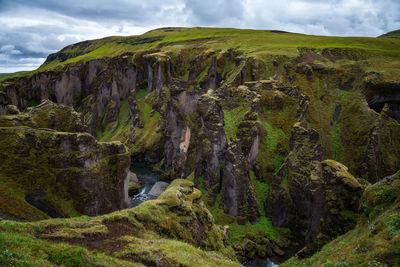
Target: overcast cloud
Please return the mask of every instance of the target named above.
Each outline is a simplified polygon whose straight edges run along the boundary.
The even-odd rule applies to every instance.
[[[0,0],[0,73],[35,69],[43,62],[49,53],[53,53],[70,44],[85,40],[99,38],[112,35],[134,35],[143,33],[154,28],[172,26],[207,26],[282,30],[308,34],[346,36],[375,36],[400,28],[400,0],[327,0],[323,1],[311,0],[127,0],[116,1],[98,0]]]

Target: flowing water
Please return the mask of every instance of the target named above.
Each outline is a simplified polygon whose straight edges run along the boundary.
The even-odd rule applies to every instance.
[[[269,259],[268,258],[266,259],[257,259],[249,261],[243,263],[243,266],[248,267],[278,267],[278,264],[276,264]]]
[[[131,168],[131,172],[135,173],[137,176],[142,185],[142,187],[139,193],[140,194],[133,195],[131,199],[131,203],[130,208],[134,207],[147,200],[154,199],[154,197],[148,194],[151,189],[155,183],[159,181],[160,177],[158,173],[155,172],[148,168],[142,167],[138,167],[132,166]]]

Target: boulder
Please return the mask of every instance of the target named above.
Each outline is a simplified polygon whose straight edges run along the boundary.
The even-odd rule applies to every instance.
[[[135,195],[139,193],[141,186],[142,186],[136,174],[132,172],[129,172],[128,177],[128,192],[129,196]]]
[[[20,112],[17,106],[13,105],[7,105],[6,108],[6,114],[9,115],[15,115],[20,113]]]
[[[154,196],[156,198],[160,195],[166,190],[169,185],[168,183],[164,182],[156,182],[151,189],[148,194]]]

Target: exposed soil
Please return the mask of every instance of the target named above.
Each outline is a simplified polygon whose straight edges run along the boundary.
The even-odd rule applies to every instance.
[[[117,222],[105,223],[107,227],[109,232],[108,234],[96,233],[85,234],[84,238],[46,237],[42,234],[46,234],[54,232],[55,228],[50,228],[38,235],[37,234],[37,238],[43,239],[55,242],[63,242],[88,248],[90,250],[97,250],[102,252],[106,252],[111,254],[124,248],[128,242],[118,239],[123,236],[138,236],[139,231],[130,223],[126,221],[115,221]]]

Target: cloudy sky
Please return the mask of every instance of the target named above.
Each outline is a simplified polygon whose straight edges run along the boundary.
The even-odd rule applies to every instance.
[[[71,43],[113,35],[136,35],[158,27],[177,26],[204,26],[267,29],[275,29],[310,34],[344,36],[375,36],[400,28],[400,0],[259,0],[123,0],[119,1],[103,0],[0,0],[0,73],[35,69],[44,61],[48,54],[57,51]]]

